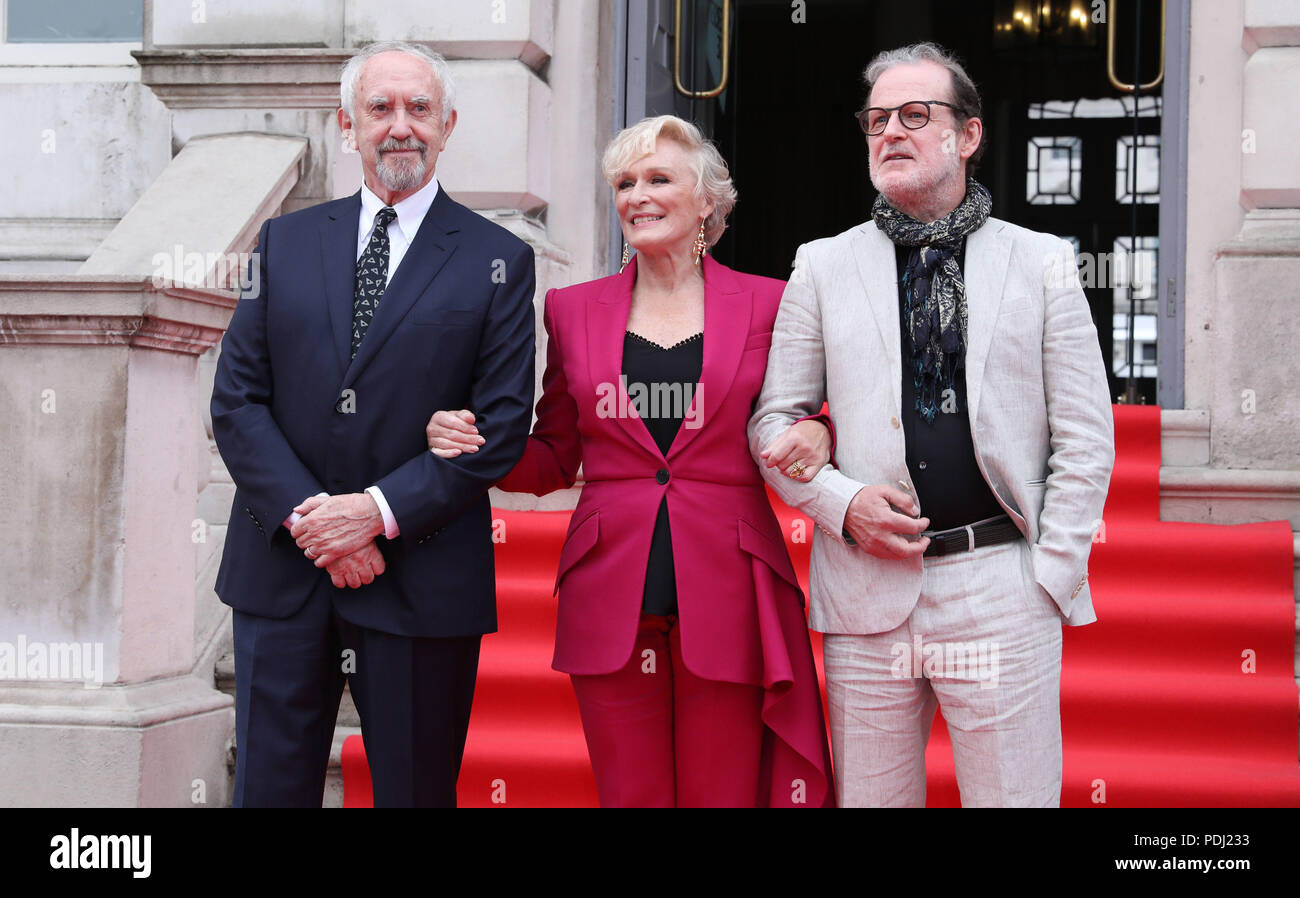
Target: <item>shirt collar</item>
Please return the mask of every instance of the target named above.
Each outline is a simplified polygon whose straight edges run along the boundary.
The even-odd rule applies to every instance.
[[[408,238],[412,238],[436,198],[439,188],[438,178],[434,176],[426,185],[393,206],[397,214],[397,224]],[[363,181],[360,188],[363,219],[368,225],[372,225],[377,214],[385,205]]]

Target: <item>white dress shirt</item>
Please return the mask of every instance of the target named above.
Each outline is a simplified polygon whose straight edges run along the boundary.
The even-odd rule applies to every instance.
[[[436,175],[422,188],[392,206],[397,215],[387,228],[389,240],[389,259],[387,282],[391,281],[437,195],[439,185]],[[356,256],[359,260],[370,240],[377,215],[385,204],[363,183],[360,190],[361,199]],[[391,540],[399,536],[400,530],[388,504],[378,486],[370,486],[364,491],[373,497],[383,517],[386,537]],[[302,515],[293,511],[284,522],[285,528],[291,528]],[[317,496],[329,496],[326,492]]]

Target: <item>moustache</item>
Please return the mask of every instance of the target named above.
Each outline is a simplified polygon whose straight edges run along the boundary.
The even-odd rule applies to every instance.
[[[410,138],[403,140],[389,139],[379,144],[376,148],[378,153],[382,153],[401,150],[418,150],[422,157],[427,149],[427,144],[415,138]]]

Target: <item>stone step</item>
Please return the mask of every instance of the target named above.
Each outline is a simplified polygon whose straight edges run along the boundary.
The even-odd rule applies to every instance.
[[[347,738],[352,735],[361,736],[360,725],[352,726],[336,725],[329,756],[322,807],[327,808],[343,808],[344,789],[341,762],[342,747]]]

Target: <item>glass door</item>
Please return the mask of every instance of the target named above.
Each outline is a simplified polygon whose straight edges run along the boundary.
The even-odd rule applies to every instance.
[[[1135,377],[1136,401],[1156,402],[1158,372],[1165,403],[1181,406],[1181,309],[1175,293],[1181,266],[1182,225],[1162,203],[1178,202],[1164,143],[1171,138],[1162,73],[1165,38],[1186,28],[1185,0],[1172,0],[1168,25],[1162,0],[976,0],[964,3],[918,0],[903,4],[826,0],[805,4],[779,0],[628,0],[625,109],[618,126],[666,111],[694,121],[715,141],[730,167],[740,197],[727,231],[712,252],[721,262],[742,271],[784,279],[799,244],[841,232],[867,219],[876,194],[870,183],[865,142],[853,115],[866,99],[861,73],[876,52],[928,39],[956,52],[983,95],[987,150],[976,177],[992,192],[994,216],[1061,236],[1073,244],[1109,371],[1112,398],[1123,396],[1130,371]],[[1135,98],[1113,82],[1146,84]],[[1166,258],[1174,259],[1166,276],[1157,269]],[[1186,108],[1180,93],[1172,109]],[[1161,223],[1170,236],[1162,246]]]

